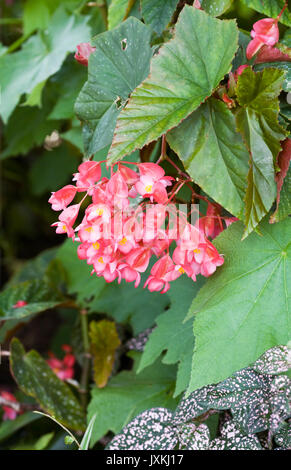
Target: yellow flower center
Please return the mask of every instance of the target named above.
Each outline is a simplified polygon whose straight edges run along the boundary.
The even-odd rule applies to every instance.
[[[181,267],[180,266],[179,271],[181,274],[185,273],[185,270]]]
[[[101,258],[98,258],[98,262],[102,264],[104,264],[103,257],[99,257]]]
[[[104,211],[105,210],[101,208],[97,208],[99,209],[96,209],[96,215],[99,216],[103,215]]]
[[[152,191],[152,185],[147,185],[146,187],[145,185],[145,190],[147,193],[151,193]]]
[[[67,230],[66,225],[63,225],[62,228],[66,233]]]
[[[126,237],[123,237],[123,239],[119,241],[120,246],[121,245],[125,245],[125,244],[127,241]]]
[[[94,242],[96,243],[92,243],[94,244],[92,245],[95,250],[99,250],[100,246],[99,242]]]
[[[90,226],[89,228],[88,226],[85,230],[85,231],[90,232],[92,231],[92,227]]]
[[[199,249],[194,249],[193,252],[199,254],[201,250]]]

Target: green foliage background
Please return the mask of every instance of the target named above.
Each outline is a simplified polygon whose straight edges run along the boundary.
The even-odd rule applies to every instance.
[[[290,384],[286,376],[290,361],[286,347],[291,335],[291,171],[289,167],[282,189],[280,205],[273,218],[278,223],[270,224],[270,216],[275,211],[277,158],[282,142],[290,133],[290,60],[259,64],[242,72],[235,91],[236,109],[230,109],[221,98],[227,90],[227,74],[246,62],[245,52],[253,22],[267,16],[277,17],[285,1],[233,0],[200,1],[204,12],[194,9],[191,1],[161,0],[99,0],[90,3],[78,0],[24,0],[20,2],[1,2],[1,20],[0,67],[2,136],[1,165],[2,178],[1,201],[2,225],[0,237],[2,290],[0,294],[0,342],[3,350],[10,350],[10,375],[8,359],[4,358],[0,370],[0,388],[12,390],[25,410],[16,420],[0,423],[0,446],[11,449],[71,449],[64,442],[65,431],[55,423],[33,413],[35,409],[44,411],[70,430],[83,433],[91,418],[91,438],[85,435],[85,441],[96,449],[104,448],[126,426],[139,414],[155,408],[168,409],[157,417],[172,429],[177,416],[193,405],[193,428],[184,420],[177,439],[183,448],[236,448],[228,433],[233,431],[243,449],[286,447],[290,446]],[[221,205],[225,213],[241,219],[217,238],[214,243],[225,258],[225,264],[208,280],[198,278],[196,283],[183,276],[173,284],[168,294],[162,295],[125,284],[107,284],[102,278],[90,277],[90,268],[77,258],[75,246],[69,241],[59,240],[50,226],[57,218],[47,203],[50,193],[71,182],[71,177],[84,156],[114,162],[124,158],[133,161],[156,161],[161,152],[161,136],[166,133],[168,153],[178,166],[191,176],[196,191]],[[60,356],[63,343],[71,344],[77,359],[75,384],[62,383],[45,362],[49,350]],[[98,387],[88,358],[90,354],[102,359],[102,350],[92,334],[90,345],[83,313],[91,331],[99,324],[98,340],[102,334],[101,320],[111,320],[104,333],[103,355],[112,352],[115,361],[102,364],[102,380],[109,381],[104,388]],[[97,48],[86,69],[73,58],[77,44],[89,41]],[[261,355],[279,346],[281,357],[274,371],[253,366]],[[280,48],[290,53],[290,5],[280,20]],[[268,406],[268,418],[259,427],[253,424],[262,411],[251,393],[254,387]],[[233,407],[229,394],[246,376],[244,388],[234,397],[239,405]],[[27,306],[15,310],[13,306],[19,299],[27,301]],[[157,433],[156,445],[172,445]],[[175,175],[173,168],[162,162],[167,174]],[[148,411],[149,429],[156,423]],[[146,429],[140,445],[148,445]],[[114,441],[128,446],[125,436]],[[190,199],[190,192],[184,190],[180,197]],[[215,407],[217,415],[206,414]],[[116,346],[110,351],[110,337]]]

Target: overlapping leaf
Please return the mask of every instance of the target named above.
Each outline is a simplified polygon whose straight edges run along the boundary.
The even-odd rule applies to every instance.
[[[1,76],[1,102],[0,111],[3,121],[6,123],[8,119],[23,93],[31,93],[38,84],[43,82],[49,77],[58,71],[62,64],[68,52],[73,51],[78,43],[86,41],[89,37],[90,33],[87,25],[88,17],[67,14],[61,6],[53,15],[45,35],[37,35],[33,36],[26,42],[21,50],[12,54],[6,55],[0,58]]]
[[[162,365],[159,360],[136,376],[136,372],[137,364],[133,371],[124,371],[112,378],[104,389],[93,388],[92,393],[92,398],[88,409],[89,419],[97,412],[97,417],[94,426],[92,436],[92,445],[110,430],[117,433],[135,416],[145,410],[153,407],[162,406],[172,409],[176,406],[177,400],[173,399],[171,393],[174,385],[176,369],[172,366],[168,366]],[[133,357],[138,358],[138,352]]]
[[[195,8],[186,5],[180,15],[176,27],[175,37],[161,48],[157,56],[153,58],[149,77],[134,91],[128,103],[119,116],[112,145],[109,154],[110,162],[118,160],[135,149],[140,148],[159,137],[173,127],[177,125],[200,105],[213,91],[223,77],[230,69],[232,60],[236,50],[238,33],[235,22],[218,20]]]
[[[176,128],[167,134],[167,140],[183,162],[185,167],[195,182],[201,186],[206,193],[237,217],[242,218],[244,210],[244,196],[246,189],[246,183],[248,171],[248,163],[249,155],[241,136],[237,133],[234,116],[224,103],[212,98],[202,105]]]
[[[145,347],[140,364],[139,370],[141,370],[154,362],[160,355],[163,351],[167,351],[163,358],[164,364],[172,364],[179,363],[177,377],[175,394],[178,395],[187,388],[190,380],[191,363],[194,346],[194,340],[192,319],[184,324],[185,313],[189,308],[193,300],[199,289],[203,284],[202,278],[198,279],[196,283],[185,276],[183,276],[174,282],[169,292],[171,307],[157,317],[156,322],[157,326],[150,335]]]
[[[32,350],[26,353],[23,347],[18,339],[14,338],[11,343],[11,351],[10,362],[13,375],[19,386],[26,394],[35,398],[44,410],[56,418],[59,422],[68,427],[77,430],[83,430],[85,426],[84,414],[82,409],[75,396],[70,389],[69,386],[59,379],[46,362],[36,351]]]
[[[215,439],[211,441],[209,449],[212,450],[262,450],[261,444],[258,439],[254,434],[246,435],[240,432],[235,423],[231,421],[227,421],[224,425],[221,430],[221,437]]]
[[[145,23],[150,25],[153,30],[160,34],[161,34],[170,21],[173,15],[177,5],[178,0],[141,0],[142,15],[145,21]]]
[[[246,204],[245,219],[246,228],[244,234],[244,238],[251,232],[270,209],[274,201],[276,192],[274,163],[280,150],[280,140],[285,139],[285,132],[278,122],[279,105],[278,96],[281,90],[284,74],[281,70],[269,68],[255,74],[249,66],[238,79],[237,94],[239,103],[242,107],[237,114],[237,121],[238,127],[244,138],[250,153],[250,167],[248,175],[248,183],[245,200]]]
[[[234,372],[254,362],[264,351],[276,345],[286,344],[290,337],[291,285],[291,246],[290,242],[291,220],[287,219],[279,224],[270,225],[266,219],[260,226],[262,237],[254,233],[241,243],[243,228],[240,222],[235,223],[214,240],[219,253],[224,253],[225,261],[224,266],[205,283],[194,300],[189,312],[189,316],[196,315],[194,323],[195,349],[193,358],[192,375],[189,391],[210,383],[215,383],[226,378]]]
[[[81,91],[75,105],[76,115],[85,123],[84,130],[84,142],[87,155],[93,154],[111,143],[117,118],[130,94],[145,78],[149,72],[149,65],[152,54],[150,46],[150,30],[142,23],[134,18],[129,18],[117,28],[99,35],[92,41],[92,45],[96,47],[95,53],[90,57],[88,71],[88,79]]]
[[[259,12],[264,14],[265,16],[270,17],[276,18],[281,11],[285,4],[285,0],[243,0],[243,3],[247,6]],[[280,19],[280,21],[288,26],[291,26],[291,14],[288,8],[284,12]]]

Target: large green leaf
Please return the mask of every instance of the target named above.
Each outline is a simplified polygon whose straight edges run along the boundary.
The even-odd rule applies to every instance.
[[[141,412],[149,408],[157,406],[163,406],[174,410],[178,400],[174,400],[170,392],[173,390],[175,380],[176,368],[172,366],[168,366],[162,365],[160,360],[137,375],[136,374],[137,363],[133,371],[123,371],[110,380],[106,388],[102,389],[94,388],[92,391],[92,399],[89,405],[88,412],[88,420],[97,412],[97,417],[94,425],[91,443],[92,445],[105,434],[110,430],[117,433],[133,418]],[[135,353],[134,357],[138,358],[139,354]]]
[[[119,115],[112,145],[109,154],[109,160],[113,162],[156,139],[171,128],[177,125],[200,105],[213,91],[230,68],[237,46],[238,31],[234,20],[224,21],[216,19],[197,9],[186,5],[180,15],[176,27],[175,37],[163,46],[152,60],[150,75],[133,93],[128,103]]]
[[[276,18],[284,6],[286,0],[242,0],[245,5],[267,16],[267,17],[271,17]],[[291,14],[288,8],[287,8],[281,17],[280,21],[288,26],[291,26]]]
[[[230,212],[238,217],[242,218],[244,209],[244,196],[246,188],[249,155],[241,136],[237,133],[234,116],[224,103],[212,98],[202,105],[176,128],[167,134],[167,140],[183,162],[185,167],[195,182],[201,186],[203,190]]]
[[[244,234],[244,238],[251,232],[270,209],[274,201],[276,194],[274,163],[281,148],[279,142],[285,138],[285,130],[278,124],[279,103],[278,96],[281,90],[284,77],[284,72],[280,70],[271,68],[255,73],[248,66],[238,78],[237,95],[239,103],[242,107],[237,114],[237,121],[238,127],[246,142],[250,153],[250,167],[248,175],[248,183],[245,200],[246,204],[245,219],[246,228]]]
[[[145,21],[145,23],[150,25],[153,30],[159,34],[161,34],[170,21],[177,6],[178,0],[141,0],[142,15]]]
[[[225,261],[224,266],[207,281],[194,300],[188,316],[196,315],[194,323],[195,346],[189,391],[211,383],[215,383],[228,377],[235,371],[247,366],[258,358],[264,351],[278,344],[286,344],[290,338],[291,312],[291,245],[290,240],[291,220],[287,219],[279,224],[270,225],[265,219],[260,226],[262,237],[253,232],[246,240],[240,242],[244,226],[238,222],[233,224],[214,241],[219,252],[224,253]]]
[[[26,42],[21,50],[14,53],[0,57],[1,77],[0,81],[1,87],[1,106],[0,110],[3,121],[6,123],[9,117],[23,93],[31,93],[38,84],[43,82],[49,77],[58,71],[62,64],[68,52],[73,51],[78,43],[88,40],[90,33],[89,27],[87,26],[88,18],[84,16],[68,15],[61,6],[54,14],[45,33],[33,36]]]
[[[190,380],[191,362],[194,346],[193,324],[191,320],[184,323],[185,314],[199,289],[203,284],[203,279],[201,276],[195,283],[185,275],[175,281],[168,294],[171,302],[171,307],[163,313],[158,316],[156,320],[157,327],[152,332],[147,342],[140,362],[139,371],[151,364],[158,358],[163,351],[167,351],[163,357],[162,362],[166,364],[172,364],[179,363],[176,384],[175,395],[178,395],[187,388]]]
[[[22,345],[18,339],[14,338],[11,343],[11,349],[10,364],[13,375],[19,386],[26,394],[35,398],[44,410],[56,418],[63,425],[76,430],[84,430],[85,426],[84,414],[82,409],[75,396],[70,389],[69,386],[59,379],[46,362],[36,351],[32,350],[26,353]]]
[[[152,52],[150,45],[150,31],[145,25],[135,18],[129,18],[117,28],[99,35],[92,41],[92,45],[96,47],[95,53],[90,57],[88,71],[88,79],[80,93],[75,105],[75,109],[78,116],[85,123],[84,130],[85,136],[84,140],[86,153],[90,155],[110,144],[112,139],[117,117],[130,94],[145,78],[149,72],[149,65]]]

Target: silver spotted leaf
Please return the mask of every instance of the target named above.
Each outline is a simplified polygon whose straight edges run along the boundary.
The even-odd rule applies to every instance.
[[[290,423],[283,423],[280,428],[279,430],[274,437],[275,439],[275,443],[284,449],[291,449],[291,427]]]
[[[212,450],[261,450],[262,448],[258,439],[254,434],[246,435],[242,434],[235,423],[233,421],[229,421],[224,424],[221,430],[221,437],[213,440],[210,443],[209,449]]]
[[[210,438],[210,434],[207,424],[201,424],[197,426],[193,423],[189,423],[183,425],[179,427],[178,433],[179,437],[179,448],[182,450],[207,450],[209,447]]]
[[[121,433],[114,437],[107,447],[107,450],[163,450],[172,449],[176,446],[178,439],[177,433],[175,428],[171,423],[173,418],[173,414],[171,411],[164,408],[153,408],[142,413],[132,420],[128,425],[124,427]]]
[[[260,403],[264,403],[270,390],[272,377],[260,374],[249,368],[246,368],[234,374],[229,378],[217,384],[204,387],[195,391],[186,398],[182,399],[176,411],[174,419],[177,423],[186,422],[192,420],[210,409],[224,410],[227,409],[235,410],[236,407],[243,408],[248,404],[252,404],[255,409],[259,407]]]
[[[262,374],[277,374],[288,371],[291,367],[291,350],[286,346],[277,346],[268,350],[253,364],[252,368],[256,371]]]

